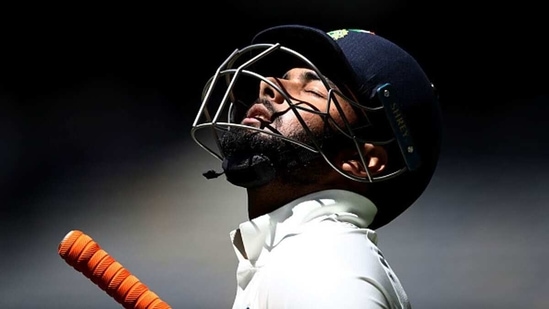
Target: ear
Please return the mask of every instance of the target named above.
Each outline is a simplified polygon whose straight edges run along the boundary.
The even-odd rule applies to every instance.
[[[362,148],[365,163],[369,172],[373,176],[379,174],[384,170],[387,163],[387,152],[382,146],[365,143]],[[348,153],[348,156],[343,158],[341,162],[341,170],[358,177],[367,177],[366,169],[356,150],[354,153]]]

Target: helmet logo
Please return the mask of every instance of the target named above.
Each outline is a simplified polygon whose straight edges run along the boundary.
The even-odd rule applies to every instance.
[[[374,32],[360,29],[339,29],[341,30],[336,30],[328,32],[327,33],[332,39],[337,40],[342,38],[348,35],[350,31],[354,32],[365,33],[375,35],[375,33]]]
[[[337,40],[344,37],[348,34],[348,30],[344,29],[340,29],[342,30],[337,30],[331,31],[327,33],[332,39]]]

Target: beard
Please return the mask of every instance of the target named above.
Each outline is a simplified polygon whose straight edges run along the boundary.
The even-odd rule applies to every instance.
[[[299,145],[271,135],[248,129],[234,127],[222,135],[220,139],[220,145],[224,155],[224,169],[229,181],[236,185],[249,188],[264,185],[275,179],[290,185],[312,185],[322,178],[332,168],[320,153],[315,153]],[[341,149],[343,137],[330,130],[316,133],[311,137],[301,130],[287,137],[311,146],[313,138],[322,142],[324,155],[330,160],[333,155],[335,149]],[[231,172],[237,169],[247,171],[244,176],[239,175],[231,178]],[[332,149],[331,153],[325,149]],[[264,165],[260,168],[254,168],[254,167]]]

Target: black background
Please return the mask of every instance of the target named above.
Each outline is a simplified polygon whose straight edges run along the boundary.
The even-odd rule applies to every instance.
[[[119,5],[92,3],[76,6],[50,5],[2,9],[0,76],[0,244],[1,253],[0,308],[92,308],[118,305],[83,279],[78,277],[54,254],[59,240],[72,228],[85,228],[99,237],[145,277],[176,308],[228,308],[233,298],[234,259],[227,238],[228,231],[244,220],[243,197],[220,183],[205,182],[198,172],[184,174],[187,166],[197,166],[206,155],[190,142],[189,134],[205,81],[233,49],[245,45],[258,30],[283,23],[307,24],[326,30],[357,28],[370,30],[400,45],[418,60],[439,90],[445,122],[443,156],[432,186],[426,193],[424,206],[379,231],[388,256],[417,308],[542,308],[546,301],[542,292],[547,290],[547,271],[540,265],[549,254],[543,241],[547,220],[547,123],[549,93],[545,10],[529,2],[489,5],[473,2],[350,1],[304,1],[250,2],[241,0],[229,2],[199,2],[165,6],[151,3]],[[165,191],[147,191],[149,173],[158,168],[157,161],[165,164],[157,179]],[[192,229],[175,219],[182,210],[208,230]],[[153,213],[164,213],[154,227],[142,225]],[[224,202],[237,204],[216,209],[215,195]],[[196,203],[213,204],[212,208],[195,207]],[[161,202],[170,195],[179,202]],[[185,250],[185,239],[196,246]],[[216,263],[220,265],[217,274],[210,266]],[[174,178],[185,185],[177,187],[173,183]],[[207,160],[203,169],[215,167]]]

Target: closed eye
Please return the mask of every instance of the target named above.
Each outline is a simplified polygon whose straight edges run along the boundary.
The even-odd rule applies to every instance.
[[[305,90],[306,93],[309,93],[321,98],[325,98],[325,94],[322,93],[318,91],[314,90]]]

